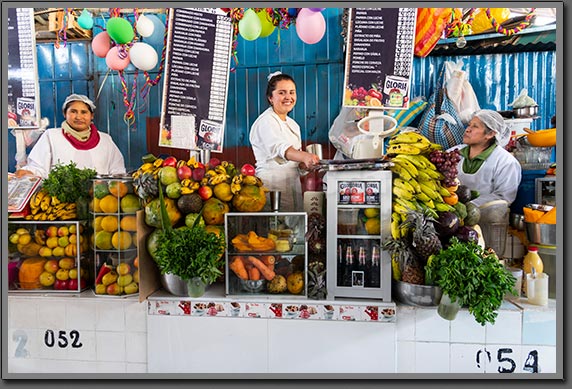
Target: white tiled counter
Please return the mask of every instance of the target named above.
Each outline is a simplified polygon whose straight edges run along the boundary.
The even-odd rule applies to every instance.
[[[370,300],[336,301],[295,300],[298,307],[302,304],[315,308],[317,316],[304,318],[289,316],[275,317],[271,308],[274,301],[241,300],[242,311],[240,315],[199,312],[201,316],[193,316],[193,305],[204,303],[207,308],[212,299],[224,309],[233,301],[218,293],[213,297],[206,295],[199,299],[172,296],[160,290],[142,303],[132,298],[101,298],[88,291],[78,296],[28,295],[8,295],[8,373],[15,373],[250,373],[432,373],[497,373],[502,372],[525,373],[555,373],[562,362],[556,360],[556,302],[551,299],[547,307],[531,306],[523,299],[513,303],[505,300],[494,325],[480,326],[464,308],[452,322],[442,319],[434,308],[421,308],[391,303],[382,303]],[[352,306],[366,308],[377,307],[379,313],[386,309],[396,309],[393,317],[362,315],[365,310],[359,309],[343,320],[340,308]],[[320,307],[331,305],[337,309],[336,321],[326,317]],[[257,314],[249,315],[244,307],[249,303]],[[291,303],[285,299],[282,303],[283,311]],[[545,378],[557,378],[557,374],[547,374]]]

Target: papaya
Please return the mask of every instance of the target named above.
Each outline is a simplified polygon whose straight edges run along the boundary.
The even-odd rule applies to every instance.
[[[242,212],[257,212],[261,211],[266,203],[266,192],[265,188],[255,185],[243,185],[239,192],[235,194],[232,200],[232,204],[237,211]]]
[[[537,223],[550,224],[556,224],[556,207],[553,207],[553,208],[545,213],[539,218],[538,217]]]
[[[224,214],[229,212],[229,206],[224,202],[216,198],[210,197],[203,205],[203,213],[202,215],[206,225],[220,225],[224,224]]]
[[[158,228],[161,228],[161,211],[160,200],[159,198],[155,198],[148,203],[145,207],[145,221],[147,225]],[[168,198],[164,198],[165,206],[172,226],[176,225],[182,217],[181,213],[177,208],[175,200]]]
[[[44,266],[47,260],[41,257],[33,257],[25,259],[21,264],[18,275],[19,280],[20,284],[20,289],[40,289],[42,286],[39,280],[40,276],[44,270]]]

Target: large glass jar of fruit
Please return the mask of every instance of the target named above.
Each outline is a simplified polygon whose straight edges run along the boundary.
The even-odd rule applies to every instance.
[[[92,180],[90,207],[90,222],[92,230],[91,243],[94,253],[95,274],[94,291],[97,296],[119,296],[138,295],[139,287],[139,276],[137,252],[137,222],[136,213],[141,207],[139,197],[134,193],[132,180],[131,176],[119,175],[99,176]]]

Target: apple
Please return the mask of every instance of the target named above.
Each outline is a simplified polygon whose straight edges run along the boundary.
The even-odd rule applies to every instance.
[[[117,280],[117,284],[122,287],[124,287],[133,282],[133,277],[131,274],[127,274],[125,275],[120,275]]]
[[[62,248],[65,248],[69,243],[70,245],[70,241],[68,236],[60,236],[62,237],[58,238],[58,246]]]
[[[177,175],[179,179],[180,180],[187,179],[192,177],[192,170],[188,165],[184,164],[177,168]]]
[[[63,226],[57,229],[57,235],[61,237],[68,236],[69,234],[69,228],[67,226]]]
[[[64,280],[56,279],[56,280],[53,285],[54,289],[57,290],[68,290],[68,280]]]
[[[50,237],[54,237],[58,236],[58,227],[56,226],[51,226],[47,228],[46,232],[46,236]]]
[[[120,276],[125,275],[130,273],[131,268],[129,264],[124,262],[123,262],[119,264],[118,265],[116,269],[117,272]]]
[[[68,228],[69,230],[69,234],[71,235],[75,235],[77,231],[76,225],[75,224],[71,224],[71,226],[70,224]]]
[[[68,270],[74,268],[75,264],[75,258],[65,257],[61,259],[60,259],[58,264],[61,269],[65,269]]]
[[[50,236],[46,241],[46,245],[47,247],[52,249],[58,247],[59,243],[58,245],[59,237],[57,236]]]
[[[106,289],[107,287],[103,284],[97,284],[95,287],[95,293],[98,294],[106,294]]]
[[[137,283],[133,282],[131,282],[131,283],[125,286],[124,289],[125,293],[128,294],[133,294],[138,292],[139,288]]]
[[[139,268],[139,260],[138,256],[133,260],[133,264],[135,268]]]
[[[79,284],[77,279],[70,279],[68,282],[68,290],[77,290]]]
[[[53,273],[52,273],[45,271],[41,273],[39,277],[39,281],[41,285],[47,287],[51,286],[55,283],[56,279]]]
[[[65,255],[65,251],[64,247],[61,247],[59,246],[52,249],[52,255],[56,257],[61,257]]]
[[[107,294],[112,295],[118,295],[122,293],[123,291],[123,287],[118,285],[117,283],[113,283],[109,285],[108,285],[106,289]]]
[[[254,176],[256,171],[255,172],[255,167],[252,165],[247,163],[242,166],[240,171],[242,175],[247,176]]]
[[[68,280],[69,278],[69,270],[67,269],[62,269],[60,268],[56,273],[55,277],[59,280],[64,281]]]
[[[49,259],[44,265],[44,269],[45,271],[50,273],[55,274],[59,269],[58,261],[55,259]]]
[[[211,187],[206,185],[204,186],[199,187],[198,192],[198,193],[202,200],[206,201],[207,200],[212,197],[213,193],[213,191]]]
[[[39,249],[38,254],[39,256],[44,257],[48,257],[52,256],[52,249],[46,246],[43,246]]]
[[[167,166],[176,167],[177,163],[177,159],[175,157],[171,156],[165,158],[162,165],[163,167]]]
[[[210,168],[213,168],[221,164],[221,162],[218,158],[214,157],[209,160],[208,164]]]
[[[139,270],[137,269],[133,274],[133,281],[137,283],[139,283]]]
[[[198,182],[201,181],[205,174],[205,168],[203,167],[197,167],[192,170],[192,178],[193,180]]]
[[[69,270],[69,278],[72,279],[77,279],[78,277],[78,273],[77,268],[73,268]]]

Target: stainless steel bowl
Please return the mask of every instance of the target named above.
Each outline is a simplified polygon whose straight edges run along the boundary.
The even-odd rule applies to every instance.
[[[266,285],[266,281],[265,279],[257,280],[242,280],[241,278],[240,282],[242,289],[247,292],[253,293],[257,293],[263,291]]]
[[[170,293],[176,296],[188,296],[189,294],[187,281],[182,280],[179,276],[173,274],[167,273],[169,274],[162,274],[160,277],[161,283],[164,289]]]
[[[545,246],[556,246],[556,224],[551,224],[535,223],[525,222],[527,239],[532,243]]]
[[[513,111],[515,117],[518,118],[523,118],[534,117],[538,115],[538,105],[533,105],[535,106],[530,106],[518,108],[514,108]]]
[[[440,301],[442,293],[441,289],[437,286],[422,285],[418,285],[400,281],[392,280],[392,294],[395,300],[404,304],[409,305],[425,307],[428,306],[437,306]]]
[[[520,214],[511,213],[509,219],[509,223],[511,227],[515,229],[520,231],[524,231],[525,227],[524,222],[524,215]]]

